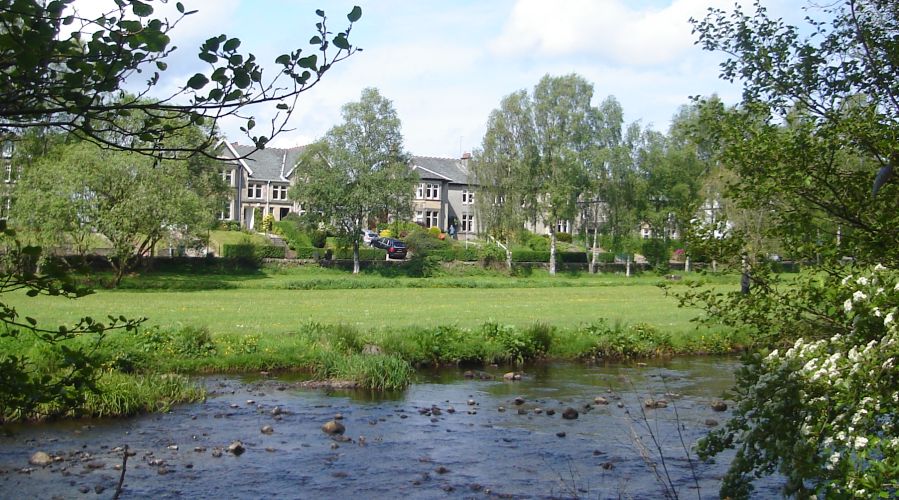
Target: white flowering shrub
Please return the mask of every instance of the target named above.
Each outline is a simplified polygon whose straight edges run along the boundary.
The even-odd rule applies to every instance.
[[[722,485],[721,497],[746,497],[752,492],[752,478],[778,472],[787,478],[784,493],[802,498],[816,495],[820,498],[892,498],[899,494],[899,325],[899,272],[878,266],[868,271],[839,280],[822,278],[818,284],[829,289],[816,295],[826,298],[831,304],[814,304],[814,310],[830,309],[832,326],[821,329],[817,338],[800,338],[784,348],[750,356],[738,377],[735,393],[736,406],[731,422],[699,443],[700,456],[707,458],[727,448],[736,448],[736,455]],[[812,297],[817,292],[807,290]]]

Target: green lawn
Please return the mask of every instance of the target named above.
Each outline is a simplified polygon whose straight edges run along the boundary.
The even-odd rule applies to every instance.
[[[105,318],[108,314],[149,317],[149,324],[205,326],[214,334],[281,334],[298,330],[299,325],[312,321],[327,324],[349,324],[364,330],[448,324],[463,327],[474,327],[489,321],[525,327],[538,321],[560,327],[569,327],[604,319],[629,324],[644,322],[673,334],[692,332],[695,326],[689,320],[699,312],[677,308],[676,298],[666,296],[657,285],[661,278],[647,274],[634,278],[612,275],[565,274],[550,278],[542,271],[523,277],[510,277],[492,274],[436,277],[430,278],[385,277],[374,274],[352,276],[342,271],[309,267],[237,274],[156,274],[128,279],[123,290],[98,290],[95,294],[75,300],[47,297],[27,298],[21,293],[3,297],[23,314],[36,317],[42,324],[51,325],[70,322],[82,316]],[[716,286],[736,286],[737,277],[717,278]]]

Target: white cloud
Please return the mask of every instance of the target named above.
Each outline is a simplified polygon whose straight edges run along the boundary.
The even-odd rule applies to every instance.
[[[675,0],[663,8],[647,7],[635,8],[623,0],[566,0],[555,2],[547,2],[540,0],[518,0],[502,32],[492,43],[492,49],[500,55],[518,55],[533,53],[539,56],[571,56],[578,55],[599,57],[599,62],[622,65],[653,65],[672,62],[694,47],[695,38],[691,33],[691,26],[688,21],[692,17],[701,18],[709,6],[731,6],[731,0]]]

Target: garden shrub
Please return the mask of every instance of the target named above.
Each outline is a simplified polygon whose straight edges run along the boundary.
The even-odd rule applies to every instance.
[[[557,241],[567,243],[571,243],[572,241],[572,236],[570,233],[564,232],[558,232],[557,234],[556,232],[556,237]]]
[[[513,262],[549,262],[550,251],[544,251],[524,250],[516,249],[512,251],[512,258]]]
[[[558,252],[558,260],[563,263],[588,263],[588,255],[586,252],[574,251],[568,251],[564,252]]]
[[[360,261],[384,260],[386,255],[386,250],[375,248],[369,248],[359,247],[359,257]],[[352,248],[339,248],[334,251],[332,258],[344,260],[353,260],[353,253]]]
[[[298,247],[293,249],[296,255],[296,259],[319,259],[322,253],[321,249],[313,247]]]
[[[442,233],[441,232],[440,228],[436,226],[431,226],[433,227],[428,228],[427,233],[436,238],[438,236]]]
[[[324,248],[326,244],[328,235],[326,231],[319,229],[313,231],[311,238],[311,243],[313,247],[318,248]]]

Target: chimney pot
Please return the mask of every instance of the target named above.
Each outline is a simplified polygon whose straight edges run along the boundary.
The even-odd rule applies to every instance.
[[[467,160],[471,159],[472,155],[470,152],[464,152],[462,155],[461,159],[463,160]]]

